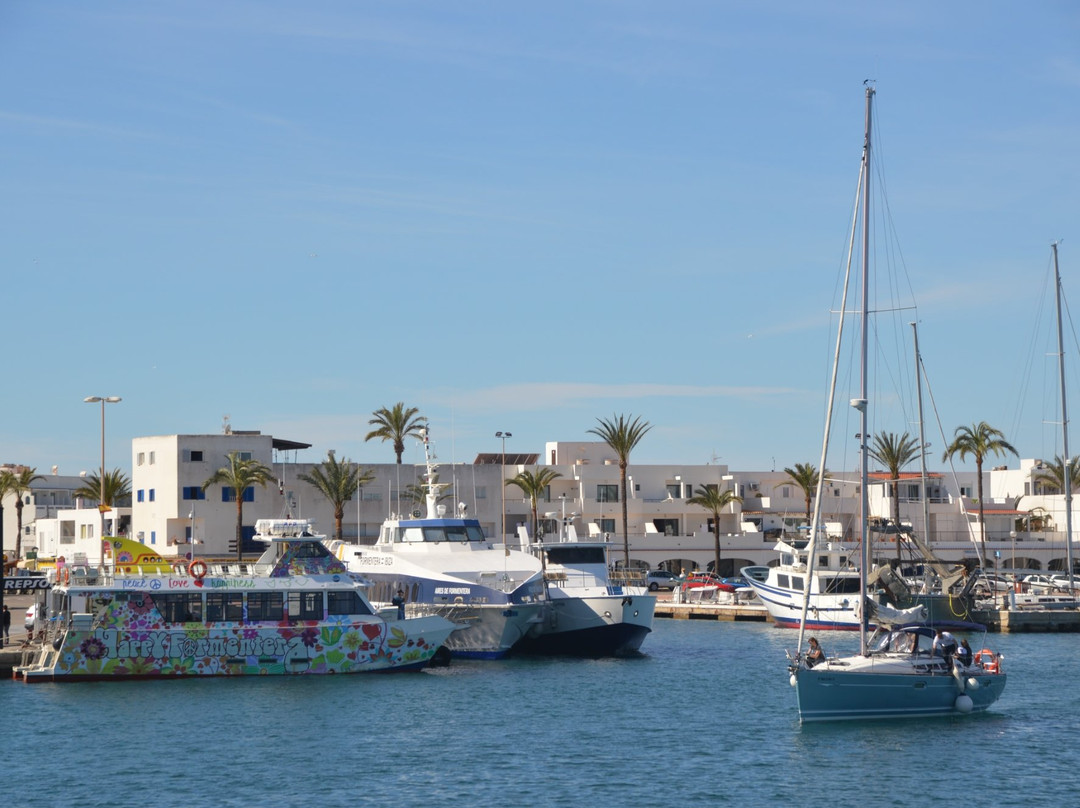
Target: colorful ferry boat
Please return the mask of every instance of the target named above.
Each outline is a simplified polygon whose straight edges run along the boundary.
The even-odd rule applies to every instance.
[[[27,664],[15,668],[14,677],[27,682],[210,676],[324,674],[420,669],[447,654],[444,646],[457,625],[440,616],[398,620],[383,618],[364,596],[364,587],[327,548],[309,520],[258,520],[255,537],[270,544],[256,563],[210,564],[200,558],[174,569],[155,562],[150,569],[117,565],[108,570],[66,565],[46,596],[44,642]]]

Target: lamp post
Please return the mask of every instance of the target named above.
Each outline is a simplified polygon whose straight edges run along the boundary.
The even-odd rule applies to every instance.
[[[506,544],[505,529],[505,445],[506,439],[512,437],[512,432],[496,431],[495,437],[500,438],[502,443],[500,478],[501,500],[500,523],[500,532],[504,545]]]
[[[99,480],[99,513],[101,517],[101,535],[98,539],[103,539],[105,532],[105,514],[107,507],[104,502],[105,470],[105,405],[120,402],[122,397],[114,396],[89,396],[83,399],[85,403],[101,403],[101,470]]]

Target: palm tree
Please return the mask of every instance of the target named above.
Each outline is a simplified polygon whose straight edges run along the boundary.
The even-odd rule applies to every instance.
[[[538,467],[535,473],[527,470],[521,471],[513,478],[505,481],[504,486],[516,485],[530,501],[532,516],[532,536],[537,538],[538,512],[538,499],[547,489],[552,481],[562,476],[561,473],[545,467]]]
[[[1065,493],[1064,481],[1067,475],[1071,482],[1071,493],[1080,490],[1080,463],[1076,457],[1072,458],[1068,461],[1068,473],[1066,474],[1064,463],[1060,455],[1055,455],[1054,463],[1048,463],[1034,475],[1033,482],[1042,485],[1047,492]]]
[[[793,468],[787,466],[784,470],[790,481],[803,492],[806,506],[806,521],[809,526],[812,518],[811,506],[814,495],[815,496],[819,480],[819,472],[812,463],[796,463]]]
[[[889,483],[892,500],[893,522],[898,531],[900,527],[900,513],[899,486],[901,470],[919,455],[918,441],[907,432],[902,435],[883,431],[874,436],[873,444],[868,453],[871,458],[885,466],[890,475]],[[898,560],[901,556],[901,544],[898,535],[896,545]]]
[[[397,402],[392,409],[381,408],[372,413],[374,417],[368,423],[377,427],[365,436],[365,442],[375,438],[392,442],[397,464],[401,464],[406,438],[411,436],[420,438],[427,419],[418,415],[419,409],[414,407],[405,408],[404,402]]]
[[[242,532],[244,491],[255,485],[263,487],[272,480],[276,479],[269,467],[254,459],[241,459],[239,452],[235,451],[227,454],[228,465],[219,469],[203,483],[202,488],[205,492],[211,485],[220,484],[233,490],[237,509],[237,519],[235,536],[237,557],[238,562],[243,560],[243,530]]]
[[[715,553],[714,572],[719,575],[721,551],[720,546],[720,518],[724,509],[734,503],[741,503],[743,499],[728,489],[721,491],[714,485],[699,486],[693,497],[687,498],[687,503],[701,507],[710,513],[713,519],[714,549]]]
[[[7,470],[0,472],[0,504],[7,493],[12,494],[15,499],[15,505],[17,517],[17,528],[14,560],[18,561],[21,557],[21,540],[23,529],[23,496],[31,490],[31,486],[34,481],[46,479],[41,475],[37,475],[36,468],[19,467],[17,471]]]
[[[343,538],[343,521],[345,504],[349,502],[359,487],[375,479],[374,473],[351,463],[347,458],[339,462],[331,451],[322,464],[313,468],[310,474],[299,474],[298,478],[314,487],[334,506],[335,538],[339,540]]]
[[[99,474],[90,474],[85,480],[84,484],[73,492],[73,497],[96,501],[107,508],[122,506],[131,494],[131,481],[119,468],[105,472],[104,484],[102,487]]]
[[[631,452],[651,428],[650,423],[642,421],[640,417],[635,417],[631,421],[630,416],[613,416],[611,420],[597,418],[600,426],[587,430],[587,433],[597,435],[616,453],[619,462],[624,552],[624,568],[629,569],[628,518],[627,513],[627,468]]]
[[[977,474],[978,518],[980,531],[981,563],[986,566],[985,542],[983,480],[982,471],[984,459],[987,455],[1003,455],[1008,451],[1018,456],[1016,449],[1006,440],[1003,433],[985,422],[981,422],[968,426],[956,427],[953,440],[943,453],[943,462],[949,460],[957,454],[962,462],[970,454],[975,461]]]

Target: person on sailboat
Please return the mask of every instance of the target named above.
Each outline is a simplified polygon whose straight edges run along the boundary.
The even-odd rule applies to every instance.
[[[809,648],[806,655],[806,660],[807,666],[811,668],[825,660],[825,656],[823,651],[820,646],[816,637],[809,637]]]
[[[932,654],[939,654],[944,658],[946,665],[950,665],[952,658],[956,651],[958,645],[956,639],[950,632],[939,629],[936,632],[932,647]]]
[[[960,643],[960,647],[956,651],[956,660],[962,665],[966,667],[972,665],[973,656],[973,652],[967,640],[963,639]]]

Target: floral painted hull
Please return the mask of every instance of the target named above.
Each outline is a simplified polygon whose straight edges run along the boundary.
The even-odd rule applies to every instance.
[[[217,624],[144,625],[136,628],[99,625],[87,630],[68,630],[51,646],[44,647],[32,665],[16,668],[15,676],[26,681],[55,681],[206,676],[337,674],[419,669],[427,665],[456,625],[438,616],[399,621],[385,622],[377,619],[320,623],[310,621],[256,626],[225,623]]]

